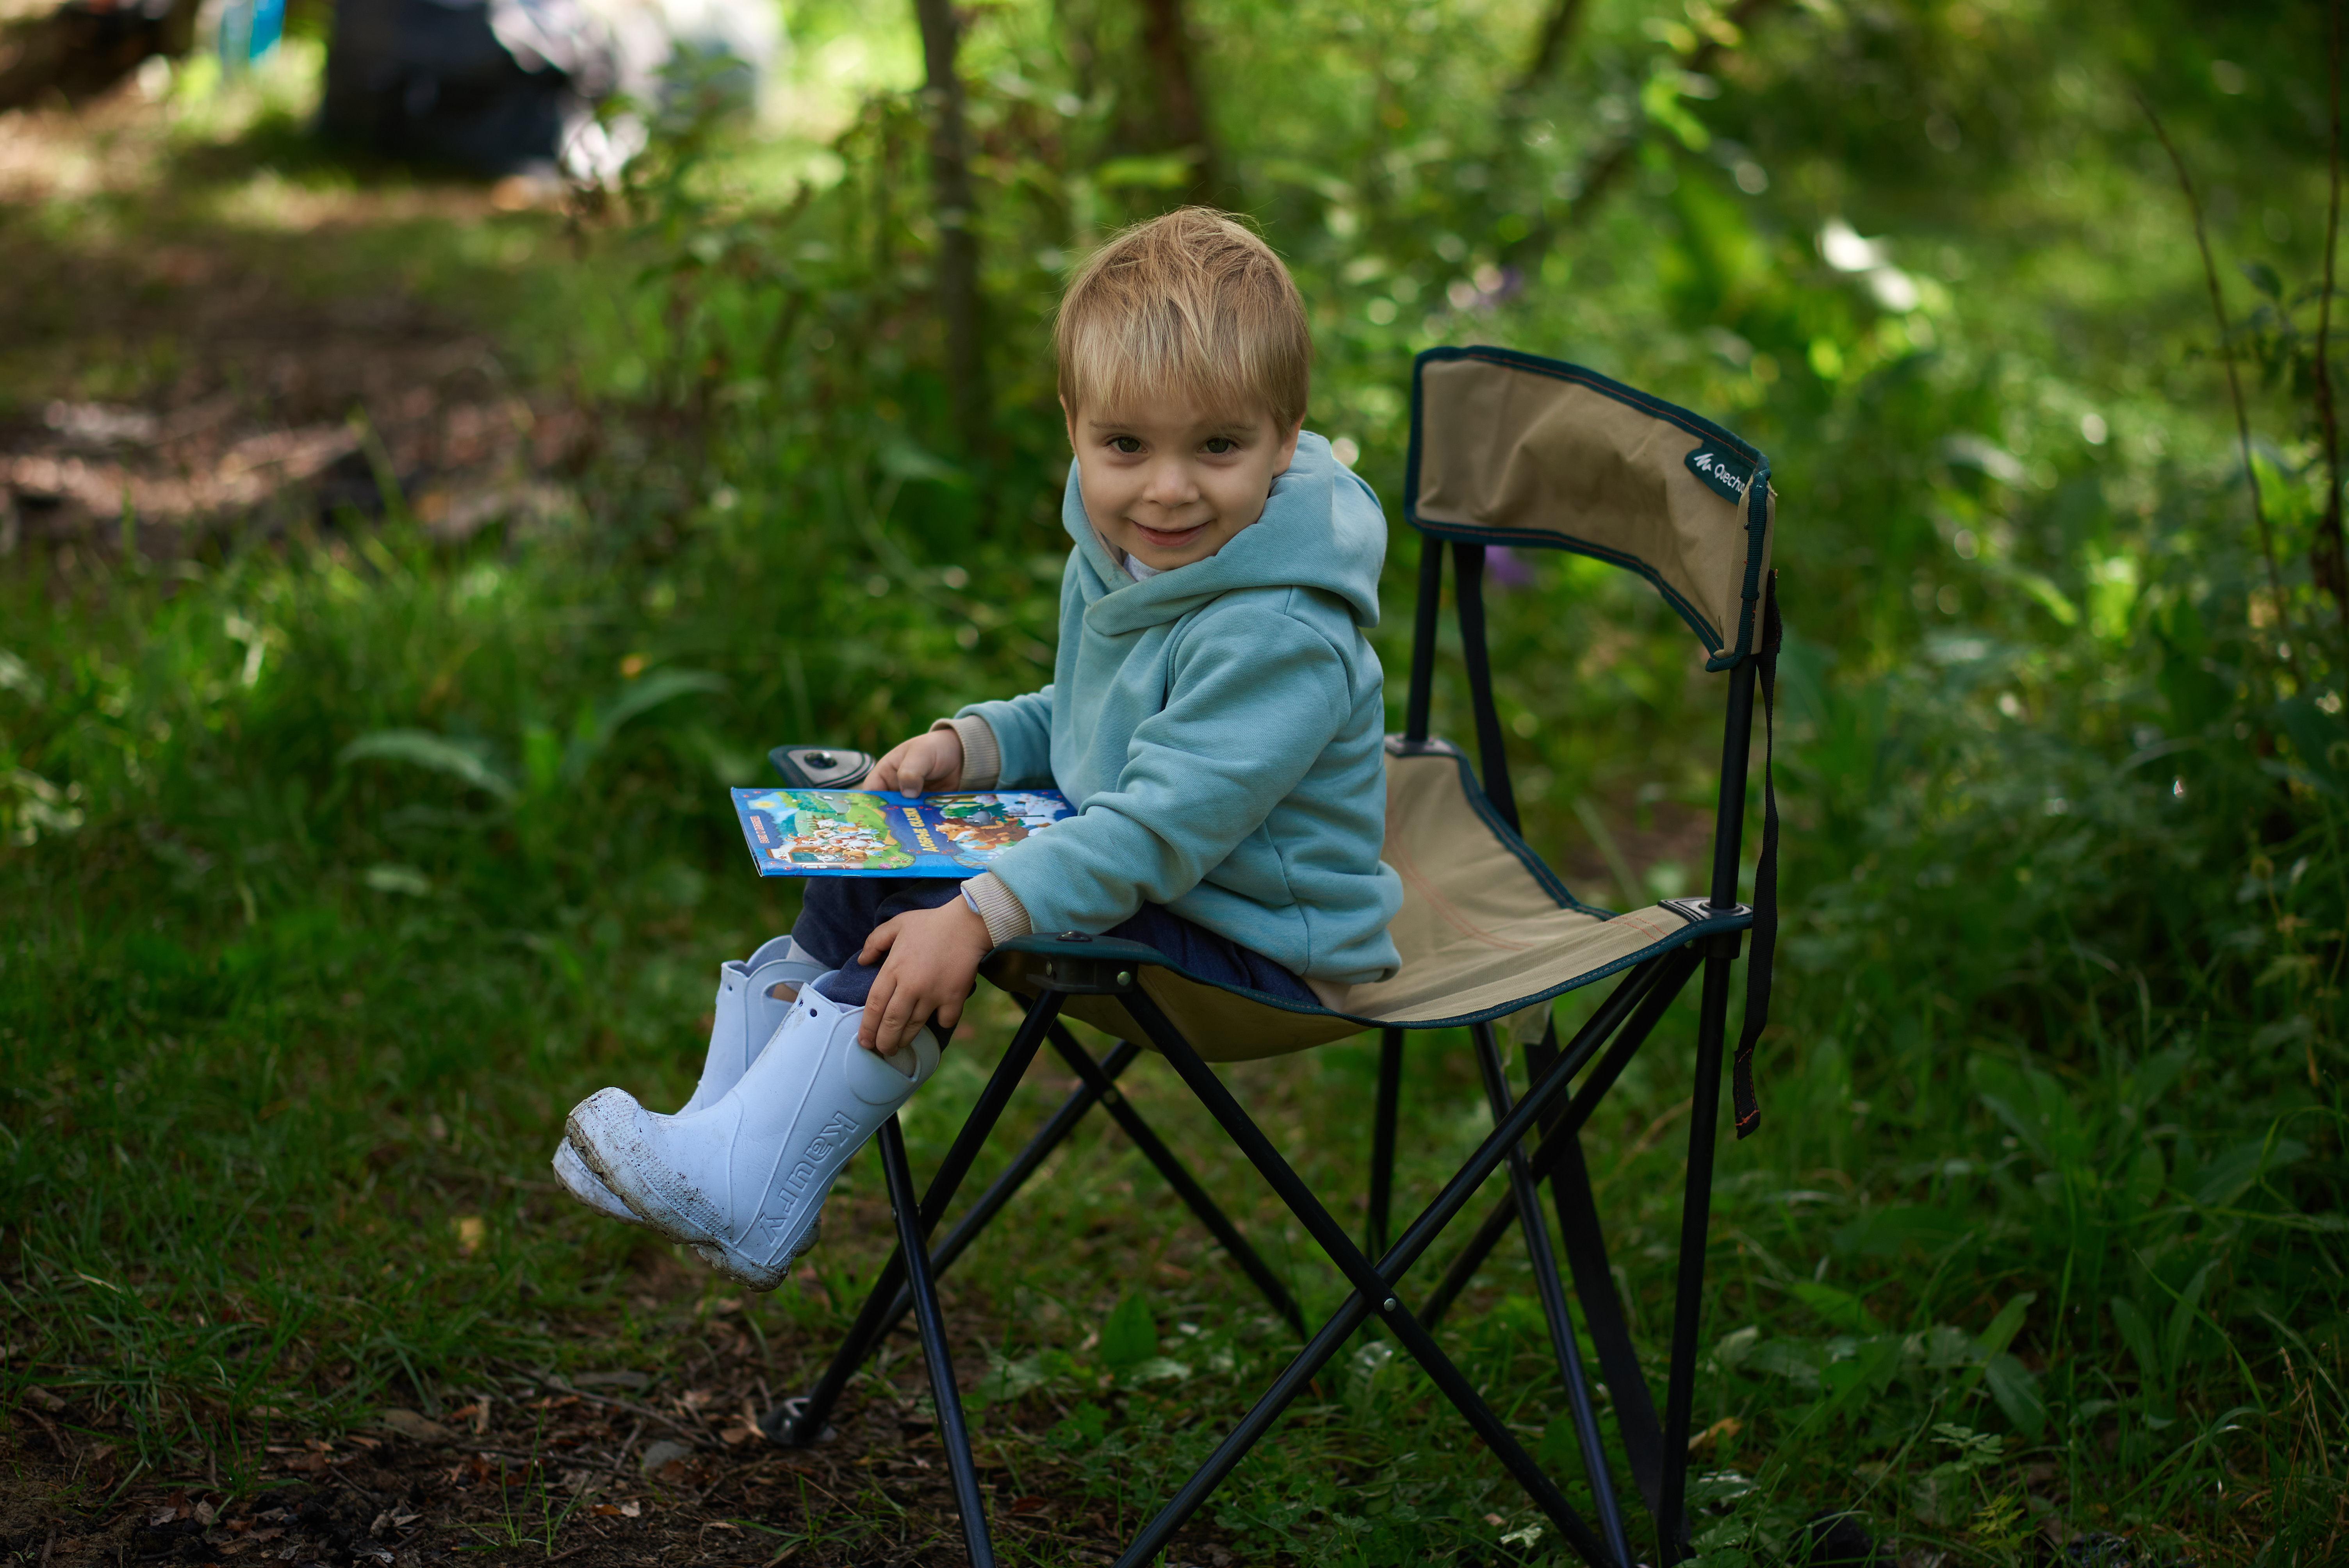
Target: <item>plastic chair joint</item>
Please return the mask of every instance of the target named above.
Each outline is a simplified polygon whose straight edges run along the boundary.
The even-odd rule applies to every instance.
[[[1137,972],[1143,965],[1167,963],[1163,954],[1145,944],[1112,937],[1072,932],[1051,934],[1031,934],[1003,944],[1005,949],[1039,954],[1044,959],[1041,974],[1035,978],[1044,990],[1071,995],[1117,995],[1133,990]]]
[[[1749,927],[1753,923],[1754,912],[1751,906],[1742,903],[1725,908],[1713,905],[1704,896],[1661,900],[1661,906],[1671,909],[1692,924],[1701,925],[1719,923],[1735,929]]]

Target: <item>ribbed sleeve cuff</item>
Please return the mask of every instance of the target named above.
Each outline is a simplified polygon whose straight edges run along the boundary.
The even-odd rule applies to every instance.
[[[948,729],[957,737],[964,753],[960,786],[962,789],[990,789],[1000,778],[1000,749],[991,727],[981,717],[974,715],[935,720],[931,730]]]
[[[965,893],[985,924],[991,945],[999,947],[1009,940],[1031,934],[1033,929],[1027,911],[1010,889],[991,872],[984,872],[962,884]]]

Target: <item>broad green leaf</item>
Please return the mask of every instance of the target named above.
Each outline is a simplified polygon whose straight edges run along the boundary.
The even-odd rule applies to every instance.
[[[2184,1353],[2198,1316],[2199,1302],[2209,1277],[2219,1264],[2215,1258],[2202,1266],[2179,1294],[2171,1312],[2162,1345],[2164,1367],[2173,1386],[2182,1367]]]
[[[2044,1429],[2048,1416],[2045,1403],[2038,1389],[2037,1378],[2014,1357],[2003,1354],[1992,1357],[1986,1366],[1987,1382],[1992,1397],[2009,1420],[2024,1437],[2036,1439]]]
[[[1125,1371],[1158,1356],[1159,1337],[1146,1296],[1137,1292],[1123,1298],[1102,1325],[1100,1349],[1102,1363],[1114,1371]]]
[[[1964,1237],[1970,1228],[1963,1215],[1943,1208],[1923,1205],[1896,1205],[1871,1210],[1836,1233],[1830,1245],[1839,1255],[1893,1256],[1912,1245],[1932,1253]]]
[[[2132,1301],[2116,1296],[2108,1305],[2121,1337],[2138,1364],[2141,1377],[2150,1384],[2162,1382],[2162,1364],[2157,1356],[2151,1326],[2140,1309]]]
[[[2269,1171],[2306,1158],[2308,1147],[2294,1139],[2272,1137],[2245,1140],[2215,1156],[2199,1174],[2191,1195],[2195,1202],[2205,1207],[2225,1207],[2236,1202]]]
[[[1161,1356],[1150,1356],[1119,1368],[1120,1381],[1130,1387],[1154,1382],[1178,1382],[1188,1379],[1193,1370],[1189,1364]]]
[[[562,772],[564,779],[576,782],[627,722],[656,707],[682,696],[720,690],[727,685],[723,677],[709,672],[687,670],[662,670],[650,673],[626,685],[591,717],[583,714],[574,738],[565,751]]]
[[[2022,1293],[2009,1299],[1976,1340],[1975,1348],[1984,1358],[1994,1357],[2005,1352],[2025,1320],[2027,1310],[2036,1298],[2035,1293]]]
[[[0,649],[0,689],[15,690],[27,702],[37,706],[44,700],[46,690],[44,684],[28,664],[5,649]]]
[[[1877,1334],[1882,1332],[1882,1326],[1868,1310],[1863,1301],[1855,1295],[1824,1284],[1811,1281],[1796,1281],[1788,1285],[1788,1291],[1837,1328],[1854,1334]]]
[[[338,766],[360,760],[398,761],[445,774],[504,800],[511,800],[518,794],[514,785],[488,763],[480,746],[458,741],[421,729],[391,729],[365,734],[346,746],[337,756]]]
[[[1136,156],[1110,160],[1092,170],[1092,182],[1103,189],[1130,188],[1175,190],[1190,182],[1195,158],[1181,152],[1160,155]]]

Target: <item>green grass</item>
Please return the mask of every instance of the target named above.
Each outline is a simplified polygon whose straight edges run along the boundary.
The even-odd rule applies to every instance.
[[[2087,68],[2129,38],[2014,16],[1982,47],[2021,82],[1997,148],[1931,165],[1950,212],[1913,205],[1920,154],[1877,141],[1875,87],[1997,98],[1965,52],[1914,63],[1955,12],[1902,10],[1891,33],[1788,20],[1719,101],[1695,101],[1775,173],[1765,201],[1711,151],[1650,136],[1645,171],[1516,296],[1444,315],[1445,285],[1498,259],[1513,185],[1549,178],[1498,160],[1485,186],[1414,183],[1390,120],[1357,123],[1363,70],[1415,128],[1479,135],[1474,6],[1285,77],[1236,166],[1320,314],[1315,420],[1398,495],[1408,354],[1438,338],[1540,347],[1651,386],[1753,435],[1775,459],[1792,636],[1776,761],[1785,810],[1787,913],[1758,1138],[1722,1149],[1708,1274],[1699,1466],[1707,1563],[1773,1562],[1819,1508],[1853,1507],[1908,1546],[2007,1563],[2061,1529],[2134,1536],[2139,1556],[2310,1563],[2339,1551],[2343,1352],[2341,931],[2349,921],[2337,618],[2302,559],[2323,505],[2280,302],[2261,327],[2279,374],[2254,404],[2296,655],[2281,654],[2228,437],[2199,283],[2119,85]],[[783,739],[883,743],[959,702],[1041,680],[1061,550],[1055,428],[1035,314],[1049,263],[1144,190],[1068,184],[1118,129],[1097,116],[1037,129],[1058,46],[1034,16],[974,35],[975,116],[997,141],[986,202],[1003,449],[950,462],[934,415],[944,404],[923,294],[926,233],[880,170],[918,167],[919,125],[903,100],[878,106],[837,147],[838,186],[777,190],[763,158],[720,137],[661,150],[574,248],[543,218],[451,222],[300,150],[286,124],[193,119],[163,144],[180,178],[88,200],[59,198],[6,217],[9,255],[50,280],[61,327],[5,361],[7,397],[160,397],[176,365],[74,325],[75,273],[135,254],[142,235],[268,252],[254,220],[304,189],[345,216],[287,263],[314,298],[403,290],[501,335],[537,383],[575,387],[604,443],[570,527],[493,529],[460,546],[405,522],[331,521],[177,559],[25,551],[0,564],[0,1374],[11,1398],[56,1388],[150,1474],[216,1474],[232,1490],[289,1433],[455,1401],[513,1367],[670,1366],[729,1294],[554,1191],[544,1167],[564,1109],[607,1081],[682,1099],[716,964],[789,926],[790,883],[746,865],[722,791]],[[1287,1355],[1287,1340],[1116,1135],[1089,1127],[952,1278],[989,1460],[1129,1523],[1172,1487]],[[1638,585],[1585,562],[1528,560],[1491,606],[1530,840],[1604,901],[1685,892],[1702,861],[1719,689]],[[1366,1339],[1209,1508],[1247,1551],[1314,1563],[1558,1560],[1548,1535],[1408,1363]],[[1586,1138],[1642,1353],[1659,1364],[1668,1329],[1693,1019],[1681,1007]],[[2311,165],[2279,98],[2171,83],[2189,147],[2245,213],[2220,241],[2266,255],[2253,208],[2289,209],[2293,246],[2271,253],[2306,278]],[[1367,1040],[1231,1071],[1284,1151],[1327,1194],[1361,1186],[1375,1051]],[[1563,1476],[1578,1474],[1520,1252],[1505,1245],[1447,1345]],[[740,1310],[777,1375],[804,1377],[887,1248],[869,1161],[851,1172],[816,1267],[831,1287],[753,1300]],[[1326,1311],[1342,1293],[1305,1241],[1155,1063],[1131,1075],[1134,1099]],[[1402,1207],[1432,1190],[1486,1125],[1483,1092],[1458,1036],[1415,1039],[1404,1101]],[[1898,314],[1821,267],[1808,234],[1828,212],[1906,227],[1898,257],[1930,287]],[[1011,1015],[999,998],[906,1119],[917,1167],[936,1161],[993,1059]],[[1236,99],[1330,24],[1251,12],[1257,56],[1215,57]],[[802,1538],[843,1557],[885,1539],[895,1521],[796,1503],[771,1552]],[[1587,60],[1594,94],[1652,51],[1633,15],[1602,6]],[[1398,527],[1381,655],[1400,671],[1414,550]],[[2291,40],[2213,42],[2296,84]]]

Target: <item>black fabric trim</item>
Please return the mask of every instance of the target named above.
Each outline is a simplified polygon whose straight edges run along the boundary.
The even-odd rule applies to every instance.
[[[1729,668],[1754,647],[1756,608],[1762,593],[1762,563],[1768,540],[1770,511],[1770,471],[1767,458],[1761,459],[1747,490],[1746,571],[1741,594],[1743,606],[1735,646],[1708,659],[1708,669]]]
[[[1773,570],[1762,590],[1762,642],[1756,655],[1757,673],[1764,711],[1765,746],[1764,823],[1762,843],[1755,873],[1752,947],[1748,959],[1746,1007],[1733,1068],[1736,1136],[1742,1140],[1759,1129],[1761,1118],[1753,1076],[1753,1057],[1759,1038],[1767,1024],[1771,999],[1777,921],[1777,858],[1779,826],[1773,772],[1775,737],[1775,682],[1783,631],[1775,593],[1777,573]]]
[[[1506,820],[1483,790],[1468,758],[1454,748],[1451,754],[1463,777],[1463,792],[1484,822],[1558,906],[1612,919],[1617,913],[1578,900],[1551,868],[1526,844],[1516,827]]]

